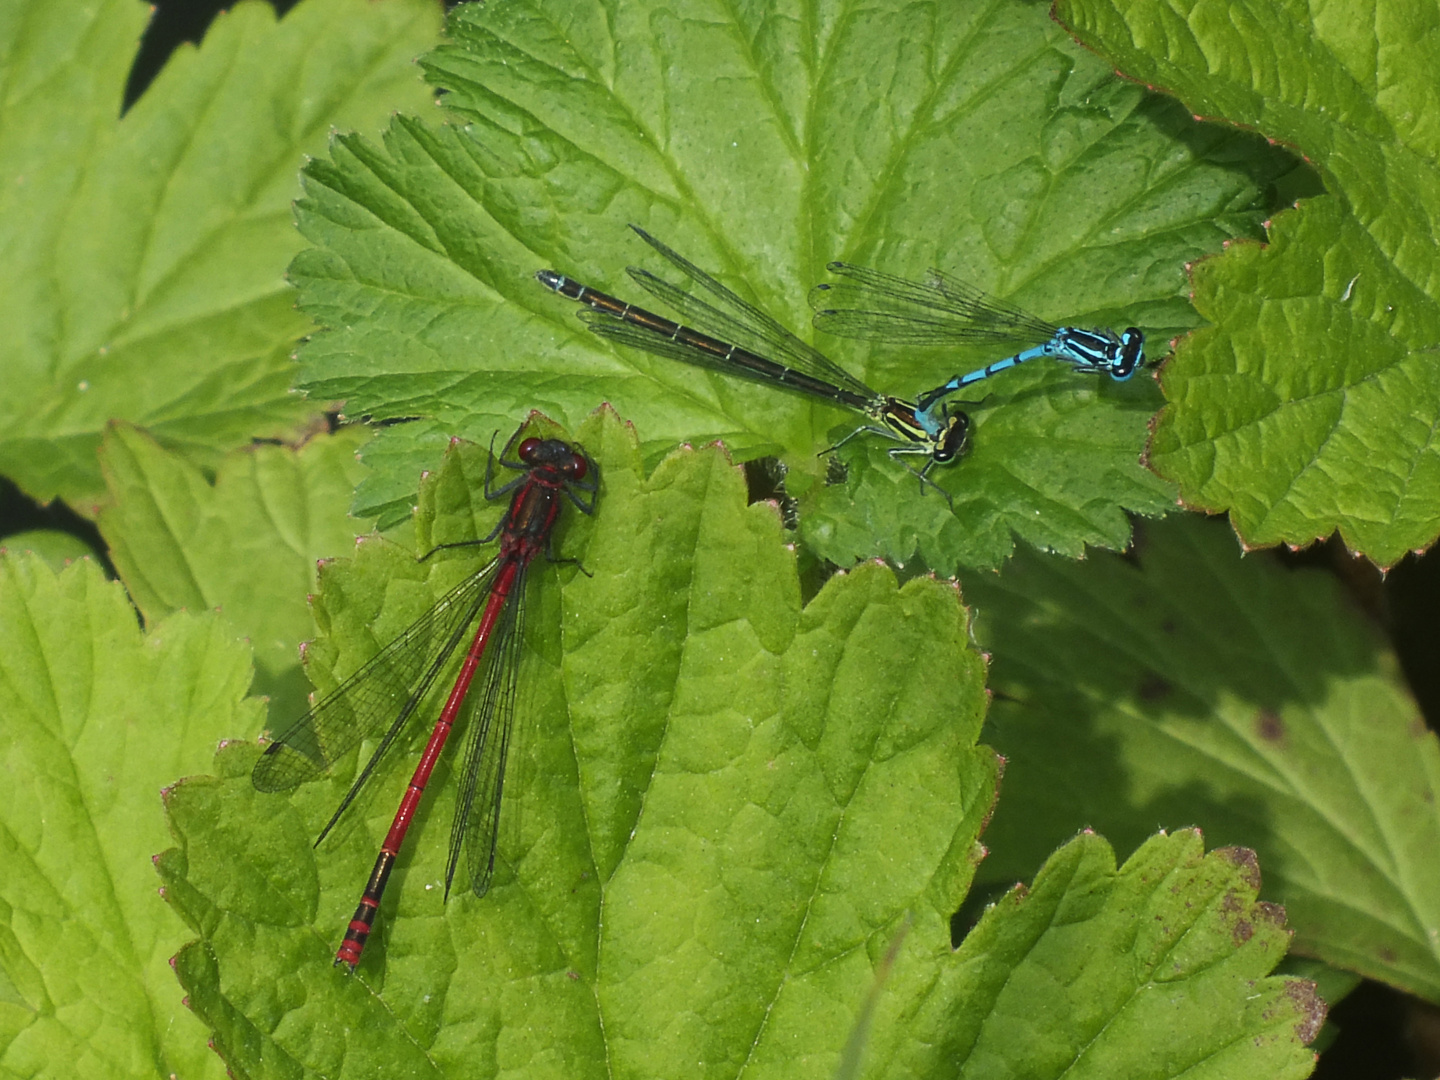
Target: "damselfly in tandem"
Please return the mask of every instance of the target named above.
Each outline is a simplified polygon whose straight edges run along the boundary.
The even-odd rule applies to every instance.
[[[1143,333],[1133,326],[1121,332],[1054,325],[964,282],[932,269],[924,283],[842,262],[831,262],[827,268],[847,282],[816,285],[809,294],[816,328],[834,336],[922,346],[987,344],[1030,345],[1025,349],[966,374],[956,376],[920,396],[916,404],[917,422],[926,424],[948,395],[1034,358],[1049,357],[1069,365],[1079,373],[1103,373],[1118,381],[1130,378],[1145,362]]]
[[[887,451],[894,459],[917,454],[929,459],[914,473],[920,478],[922,492],[928,483],[949,500],[951,496],[926,476],[933,466],[954,461],[965,448],[970,422],[968,415],[937,401],[922,409],[910,402],[876,392],[788,330],[768,314],[743,299],[645,231],[634,225],[630,227],[668,262],[686,274],[719,305],[701,299],[643,269],[630,266],[626,271],[640,286],[701,329],[693,329],[591,288],[552,270],[537,271],[536,278],[554,292],[588,306],[581,316],[594,333],[620,344],[729,375],[756,380],[847,407],[870,420],[823,452],[833,451],[864,431],[904,444]]]
[[[599,485],[598,466],[584,451],[557,439],[525,438],[516,449],[518,460],[508,458],[523,426],[500,453],[500,465],[523,474],[492,491],[493,447],[485,478],[484,496],[491,501],[511,494],[509,508],[490,535],[479,540],[442,545],[431,552],[499,540],[499,554],[445,595],[264,750],[251,773],[254,786],[262,792],[284,791],[320,776],[367,738],[379,736],[378,744],[315,843],[323,841],[377,769],[473,627],[471,643],[388,832],[334,962],[355,968],[371,933],[384,890],[433,769],[464,706],[468,730],[445,873],[446,898],[464,852],[467,884],[477,897],[485,894],[493,876],[504,776],[515,708],[528,566],[540,552],[557,562],[550,549],[552,532],[566,500],[586,514],[593,513]]]

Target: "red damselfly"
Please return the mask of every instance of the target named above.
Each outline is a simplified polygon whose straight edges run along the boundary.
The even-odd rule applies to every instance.
[[[367,738],[379,734],[379,743],[316,841],[318,847],[376,770],[474,625],[471,644],[392,823],[335,960],[355,968],[371,931],[385,886],[432,771],[466,701],[468,731],[445,874],[446,898],[464,850],[471,891],[484,896],[493,875],[505,765],[513,721],[525,603],[524,585],[529,564],[542,551],[554,562],[551,535],[565,498],[586,514],[593,512],[599,485],[598,465],[583,451],[560,440],[527,437],[517,447],[518,462],[507,457],[521,432],[517,430],[500,454],[499,464],[524,474],[492,491],[494,453],[486,467],[484,495],[491,500],[510,495],[510,506],[494,530],[483,539],[439,546],[434,551],[500,540],[496,557],[441,598],[428,611],[319,702],[265,750],[252,771],[253,785],[262,792],[285,791],[322,774]],[[477,672],[481,675],[476,693],[469,693]]]

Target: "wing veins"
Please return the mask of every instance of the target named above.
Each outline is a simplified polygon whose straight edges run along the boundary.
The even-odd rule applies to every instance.
[[[494,640],[494,649],[487,658],[481,690],[468,710],[468,729],[459,790],[449,844],[445,876],[447,897],[464,851],[473,893],[482,897],[488,889],[494,870],[505,770],[513,727],[521,647],[526,613],[526,573],[522,567]]]
[[[389,728],[356,785],[367,778],[433,684],[476,615],[489,587],[498,559],[453,588],[431,608],[325,696],[266,748],[251,774],[256,789],[265,792],[285,791],[319,776],[389,721]],[[438,655],[429,659],[434,638],[447,639]]]
[[[851,281],[815,287],[809,296],[817,329],[843,337],[870,338],[915,344],[989,343],[1038,344],[1053,338],[1059,328],[970,284],[933,269],[924,283],[846,263],[831,263],[830,271]]]
[[[730,311],[721,310],[641,268],[630,268],[629,273],[643,288],[694,322],[697,328],[776,362],[782,357],[788,366],[872,400],[881,397],[875,391],[810,345],[801,340],[765,311],[746,301],[688,260],[639,228],[632,226],[639,236],[660,254],[724,304]]]

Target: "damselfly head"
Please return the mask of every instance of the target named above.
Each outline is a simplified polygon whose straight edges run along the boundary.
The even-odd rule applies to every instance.
[[[517,452],[520,460],[530,467],[546,467],[556,469],[566,480],[573,481],[584,479],[590,470],[590,463],[587,456],[561,440],[529,437],[520,443]]]
[[[936,439],[932,453],[932,461],[937,464],[947,464],[962,454],[967,447],[971,422],[968,413],[958,410],[952,414],[946,414],[946,426]]]
[[[1145,364],[1144,349],[1144,333],[1136,327],[1129,327],[1120,335],[1120,353],[1118,362],[1109,374],[1117,380],[1126,380]]]

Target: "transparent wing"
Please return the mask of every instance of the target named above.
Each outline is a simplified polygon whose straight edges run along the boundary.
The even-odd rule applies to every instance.
[[[809,294],[816,328],[836,336],[922,345],[989,343],[1038,344],[1053,338],[1059,328],[956,278],[931,269],[927,282],[922,283],[847,263],[832,262],[827,269],[848,281],[815,286]]]
[[[523,566],[513,585],[510,600],[499,619],[485,661],[479,693],[472,693],[467,724],[468,730],[445,874],[447,898],[463,849],[471,888],[477,897],[487,893],[494,869],[505,769],[513,726],[526,604],[526,574]]]
[[[868,399],[875,400],[881,396],[813,347],[802,341],[767,313],[744,300],[683,257],[638,227],[631,225],[635,232],[661,255],[719,301],[723,307],[717,307],[642,269],[630,268],[629,273],[640,286],[674,309],[688,325],[762,356],[828,382]]]
[[[419,705],[474,621],[489,592],[498,560],[494,560],[443,596],[436,604],[321,700],[268,747],[256,763],[252,775],[253,785],[262,792],[281,792],[318,777],[365,739],[388,727],[382,740],[334,817],[340,815]]]
[[[656,355],[732,375],[753,377],[754,373],[732,363],[725,362],[722,357],[702,349],[661,335],[642,326],[626,322],[606,312],[587,310],[578,314],[595,334],[622,345],[635,348]]]

